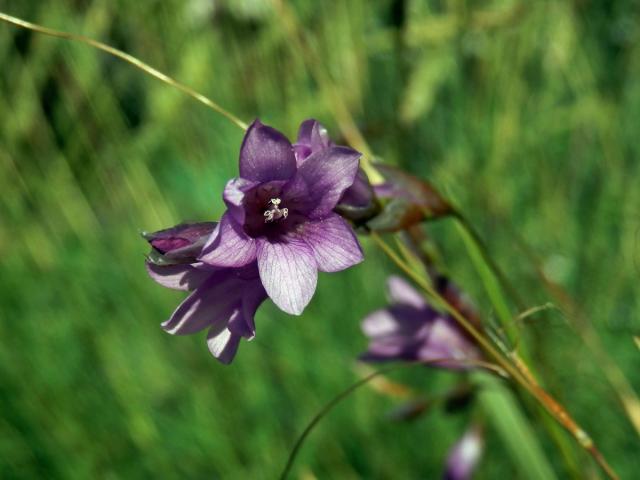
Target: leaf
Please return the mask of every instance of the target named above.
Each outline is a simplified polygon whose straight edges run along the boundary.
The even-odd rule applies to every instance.
[[[481,387],[478,395],[480,403],[487,414],[489,421],[502,441],[506,451],[511,457],[520,474],[519,478],[524,478],[532,480],[544,480],[555,479],[556,477],[528,421],[519,408],[511,392],[505,387],[503,383],[483,372],[475,372],[473,378]]]

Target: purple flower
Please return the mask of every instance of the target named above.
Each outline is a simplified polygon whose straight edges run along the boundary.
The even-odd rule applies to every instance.
[[[452,369],[464,367],[464,361],[479,358],[480,354],[478,349],[458,326],[454,319],[433,309],[413,287],[400,277],[393,276],[388,279],[387,286],[392,305],[372,313],[362,321],[362,329],[370,339],[369,348],[361,358],[368,361],[388,361],[393,360],[416,361],[425,361],[441,359],[453,359],[449,361],[438,362],[438,366]]]
[[[223,363],[228,364],[233,360],[242,337],[251,340],[255,335],[254,315],[257,309],[267,296],[258,276],[258,269],[255,262],[239,268],[223,268],[210,266],[196,260],[209,236],[218,236],[218,229],[215,223],[199,223],[197,224],[182,224],[166,230],[144,235],[153,248],[145,265],[150,277],[158,283],[168,288],[192,292],[178,307],[167,321],[162,324],[162,328],[170,334],[183,335],[195,333],[208,328],[207,343],[211,354]]]
[[[256,120],[247,131],[240,152],[240,177],[227,182],[223,196],[228,209],[221,218],[218,232],[206,244],[199,259],[206,264],[217,267],[238,268],[256,262],[260,280],[268,295],[280,309],[292,314],[300,314],[309,302],[315,292],[318,270],[326,272],[340,271],[360,262],[363,258],[361,249],[350,225],[333,210],[346,189],[352,185],[357,172],[360,154],[348,147],[330,146],[306,155],[303,161],[299,161],[294,148],[284,135]]]
[[[446,464],[446,469],[443,478],[446,480],[469,480],[481,457],[483,448],[483,440],[481,432],[478,427],[471,427],[451,449],[448,456]]]
[[[366,174],[362,169],[358,169],[354,182],[344,193],[336,206],[336,210],[344,216],[356,222],[370,218],[377,213],[379,206],[374,194],[374,190]],[[308,119],[300,124],[297,141],[294,145],[294,151],[299,166],[312,154],[334,146],[325,127],[314,119]]]

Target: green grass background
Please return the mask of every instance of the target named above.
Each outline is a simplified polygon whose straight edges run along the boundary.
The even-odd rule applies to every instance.
[[[171,337],[158,327],[184,295],[161,288],[147,278],[142,263],[147,249],[137,232],[163,228],[184,220],[217,219],[224,209],[220,194],[227,179],[235,175],[242,132],[226,119],[136,69],[91,48],[0,25],[0,478],[275,478],[299,432],[325,402],[356,379],[354,358],[367,346],[358,326],[363,314],[384,304],[383,279],[395,269],[366,240],[367,262],[341,274],[320,275],[318,292],[302,317],[289,317],[268,303],[257,313],[258,339],[243,345],[233,366],[223,367],[209,356],[203,336]],[[536,281],[533,266],[515,245],[514,230],[539,254],[548,275],[567,289],[589,317],[609,353],[638,387],[640,354],[631,337],[640,332],[638,286],[640,271],[640,42],[640,14],[637,2],[342,0],[289,2],[318,61],[314,66],[334,86],[322,87],[269,1],[141,0],[4,0],[0,10],[47,26],[90,36],[127,51],[207,95],[243,119],[259,118],[293,136],[301,119],[318,117],[338,139],[335,98],[348,108],[378,157],[431,180],[464,210],[531,307],[550,300]],[[434,410],[411,424],[393,424],[384,415],[396,402],[365,387],[323,420],[305,445],[293,471],[296,478],[438,478],[448,448],[462,432],[468,419]],[[556,313],[546,313],[529,322],[526,335],[545,383],[592,435],[624,479],[640,472],[640,445],[612,391],[589,352]],[[439,242],[448,271],[470,294],[486,318],[495,314],[454,227],[446,220],[429,226],[429,234]],[[527,478],[511,461],[503,442],[489,426],[487,450],[478,478]],[[455,378],[451,374],[414,369],[393,375],[425,394],[441,393]],[[560,478],[565,478],[560,457],[536,416],[529,418]],[[591,461],[576,450],[580,464]]]

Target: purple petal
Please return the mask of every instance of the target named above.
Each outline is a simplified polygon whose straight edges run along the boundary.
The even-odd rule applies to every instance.
[[[387,287],[390,299],[394,303],[411,306],[417,309],[422,309],[427,308],[426,302],[422,295],[414,289],[412,285],[402,278],[394,275],[389,277],[387,281]]]
[[[471,427],[463,436],[451,449],[446,462],[446,469],[444,475],[444,480],[469,480],[471,477],[481,457],[483,448],[483,441],[480,429],[477,427]]]
[[[225,187],[223,198],[230,214],[231,214],[236,222],[241,225],[244,224],[245,218],[245,210],[242,203],[246,192],[255,187],[258,183],[241,178],[234,178],[229,181]]]
[[[150,262],[146,262],[146,268],[149,275],[152,279],[164,287],[179,290],[190,291],[197,288],[207,279],[212,275],[212,271],[203,270],[188,264],[159,266]]]
[[[395,337],[389,337],[376,340],[371,342],[366,352],[360,356],[360,359],[366,361],[379,361],[402,360],[411,360],[405,353],[407,347],[407,343],[404,339]]]
[[[359,263],[363,260],[363,254],[361,248],[351,227],[338,215],[333,212],[330,216],[320,221],[306,223],[301,237],[311,248],[320,271],[327,272],[335,272],[340,271]]]
[[[180,224],[174,227],[151,233],[143,232],[143,236],[153,248],[149,258],[152,262],[161,265],[180,263],[185,264],[194,262],[208,238],[216,227],[217,223],[213,222],[203,222],[199,223],[188,223]]]
[[[204,283],[183,301],[168,320],[162,324],[162,328],[170,334],[183,335],[194,333],[214,324],[222,323],[226,326],[232,315],[241,305],[244,283],[230,271],[226,270],[215,273]]]
[[[253,339],[255,336],[255,324],[254,320],[255,314],[258,308],[264,301],[267,297],[267,294],[259,279],[255,287],[245,290],[245,295],[243,298],[243,306],[242,310],[248,329],[249,335],[242,335],[249,340]]]
[[[410,306],[397,304],[389,306],[383,310],[393,318],[393,323],[384,320],[390,329],[393,325],[393,330],[388,330],[388,334],[396,334],[403,335],[407,337],[414,337],[426,326],[430,328],[440,317],[435,310],[418,310]],[[367,323],[367,329],[371,328],[380,332],[384,331],[381,326]],[[363,330],[365,327],[365,323],[369,317],[366,317],[363,323]],[[374,322],[377,320],[370,320],[370,322]],[[366,335],[368,330],[364,330]]]
[[[267,295],[258,277],[256,280],[248,282],[243,290],[242,305],[238,315],[234,315],[229,324],[229,328],[232,333],[239,335],[249,340],[255,338],[255,324],[254,317],[257,309],[267,297]]]
[[[333,210],[346,189],[353,184],[358,169],[360,153],[348,147],[331,147],[314,153],[306,159],[297,172],[303,176],[309,186],[310,199],[314,202],[314,208],[307,214],[312,218],[321,218]]]
[[[296,160],[298,166],[300,166],[302,163],[312,152],[311,148],[309,146],[297,143],[293,145],[294,152]]]
[[[369,361],[392,360],[397,360],[414,361],[419,360],[418,353],[428,334],[430,327],[429,325],[424,325],[411,335],[407,335],[403,332],[394,333],[373,338],[369,345],[366,353],[359,358]]]
[[[460,369],[471,367],[464,364],[466,360],[473,360],[479,358],[480,354],[476,346],[469,341],[464,335],[458,326],[450,318],[439,318],[433,324],[426,341],[418,353],[419,360],[451,359],[451,361],[438,362],[438,366],[443,368]]]
[[[258,248],[258,265],[261,281],[268,295],[280,309],[288,313],[296,315],[301,314],[315,292],[317,281],[317,265],[311,248],[298,239],[289,239],[288,243],[278,242],[272,243],[266,240],[260,242]]]
[[[199,260],[213,266],[228,267],[240,267],[248,264],[252,262],[256,259],[256,244],[254,240],[244,233],[241,226],[234,221],[230,213],[225,213],[221,219],[218,230],[212,234],[209,240],[203,249]]]
[[[333,145],[327,132],[326,128],[315,119],[308,119],[300,124],[296,145],[294,145],[297,154],[298,166],[311,154]]]
[[[374,195],[373,189],[366,174],[362,169],[358,169],[354,182],[344,193],[339,202],[342,205],[364,208],[370,205],[373,201]]]
[[[362,322],[361,327],[367,337],[374,338],[384,337],[396,333],[399,329],[398,322],[388,309],[380,309],[369,314]]]
[[[296,161],[292,146],[288,139],[280,132],[270,127],[263,125],[259,120],[255,120],[245,135],[240,153],[240,176],[245,179],[263,182],[275,180],[286,180],[292,177],[296,171]]]
[[[230,364],[237,352],[241,337],[242,336],[232,333],[224,324],[219,324],[212,326],[207,335],[207,345],[212,355],[224,364]]]

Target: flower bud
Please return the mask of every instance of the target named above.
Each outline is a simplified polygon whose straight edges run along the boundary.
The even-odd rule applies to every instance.
[[[344,217],[356,223],[362,222],[373,218],[379,211],[380,207],[375,195],[374,190],[365,172],[361,169],[359,169],[355,178],[353,185],[346,190],[337,205],[335,210]]]
[[[406,229],[425,220],[442,217],[453,213],[453,209],[431,184],[421,179],[390,165],[376,164],[377,168],[386,180],[383,184],[374,186],[375,193],[384,203],[381,213],[366,224],[372,231],[385,232],[394,232]]]
[[[206,242],[214,230],[217,224],[216,222],[203,222],[199,223],[185,223],[166,229],[151,233],[143,232],[142,236],[148,241],[152,248],[148,258],[150,262],[160,265],[171,264],[175,264],[194,263]]]
[[[476,426],[470,428],[456,444],[452,448],[447,459],[446,468],[444,475],[444,480],[470,480],[482,454],[483,444],[483,439],[480,429]]]

